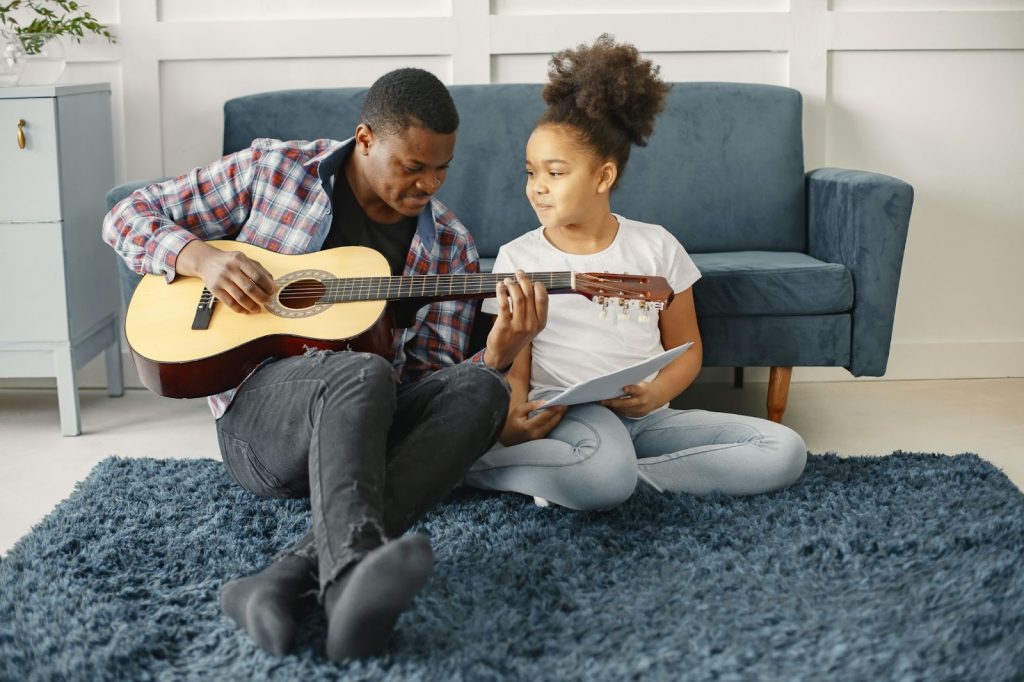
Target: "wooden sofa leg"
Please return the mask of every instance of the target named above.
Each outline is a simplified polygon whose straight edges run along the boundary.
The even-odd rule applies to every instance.
[[[787,404],[792,371],[792,367],[771,367],[770,372],[767,405],[768,418],[774,422],[781,423]]]

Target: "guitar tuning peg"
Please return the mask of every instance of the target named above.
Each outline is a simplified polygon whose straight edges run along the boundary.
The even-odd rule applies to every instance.
[[[600,310],[598,316],[598,318],[603,320],[607,318],[608,300],[603,297],[599,296],[596,300],[600,305]]]
[[[638,322],[646,322],[650,320],[648,313],[648,307],[646,302],[641,302],[638,307],[639,307],[639,311],[637,319]]]

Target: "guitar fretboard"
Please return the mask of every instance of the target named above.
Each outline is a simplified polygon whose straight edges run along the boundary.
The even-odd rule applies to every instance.
[[[513,273],[476,273],[432,276],[364,277],[321,280],[327,291],[321,300],[326,303],[334,303],[369,300],[397,300],[415,298],[494,296],[496,284],[506,278],[516,279]],[[572,272],[540,272],[527,274],[531,281],[544,284],[549,291],[572,290]]]

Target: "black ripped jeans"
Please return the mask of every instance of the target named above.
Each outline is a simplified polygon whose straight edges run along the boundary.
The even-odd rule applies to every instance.
[[[321,593],[348,566],[391,538],[401,534],[452,490],[473,462],[494,443],[506,417],[509,395],[508,385],[499,373],[476,363],[463,363],[440,370],[413,384],[396,386],[390,364],[378,355],[350,352],[315,352],[276,361],[258,370],[241,387],[227,412],[216,422],[223,461],[232,478],[244,488],[261,497],[311,497],[312,531],[286,552],[318,560]]]

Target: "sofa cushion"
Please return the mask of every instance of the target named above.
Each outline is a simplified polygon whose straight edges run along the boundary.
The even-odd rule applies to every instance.
[[[695,304],[699,316],[706,317],[817,315],[847,312],[852,308],[854,291],[852,277],[848,269],[842,265],[824,262],[802,253],[745,251],[737,252],[691,254],[703,277],[694,285]],[[482,272],[492,272],[495,258],[480,258]]]
[[[703,365],[712,367],[803,366],[849,366],[851,354],[851,337],[852,319],[849,313],[828,315],[769,316],[749,317],[705,317],[700,320],[700,332],[703,348]]]
[[[800,92],[790,88],[759,84],[675,82],[647,147],[634,149],[619,188],[612,195],[612,210],[633,219],[663,225],[692,252],[753,250],[806,251],[805,187],[801,128],[802,102]],[[452,209],[474,236],[481,256],[494,257],[501,245],[534,228],[538,222],[525,197],[524,155],[526,142],[543,108],[540,84],[451,85],[450,89],[461,119],[452,166],[438,197]],[[246,148],[254,138],[311,139],[318,137],[349,138],[357,125],[365,87],[268,92],[232,99],[225,103],[224,154]]]
[[[802,101],[800,92],[786,87],[752,84],[696,82],[674,84],[647,146],[634,149],[620,185],[612,194],[612,210],[633,219],[665,226],[692,254],[747,250],[807,252],[802,131]]]
[[[701,317],[720,316],[760,316],[815,315],[845,312],[851,309],[854,296],[853,279],[848,269],[840,264],[824,262],[802,253],[790,252],[741,251],[737,252],[691,254],[703,277],[693,286],[697,312]]]
[[[666,109],[658,118],[648,146],[633,149],[620,186],[611,195],[612,210],[631,219],[663,225],[692,252],[752,250],[806,251],[805,187],[801,125],[802,100],[799,91],[778,86],[720,83],[675,83],[667,98]],[[474,235],[481,257],[494,257],[501,245],[536,227],[537,220],[525,197],[524,155],[526,142],[543,108],[539,85],[452,86],[451,90],[461,116],[453,165],[439,195]]]

